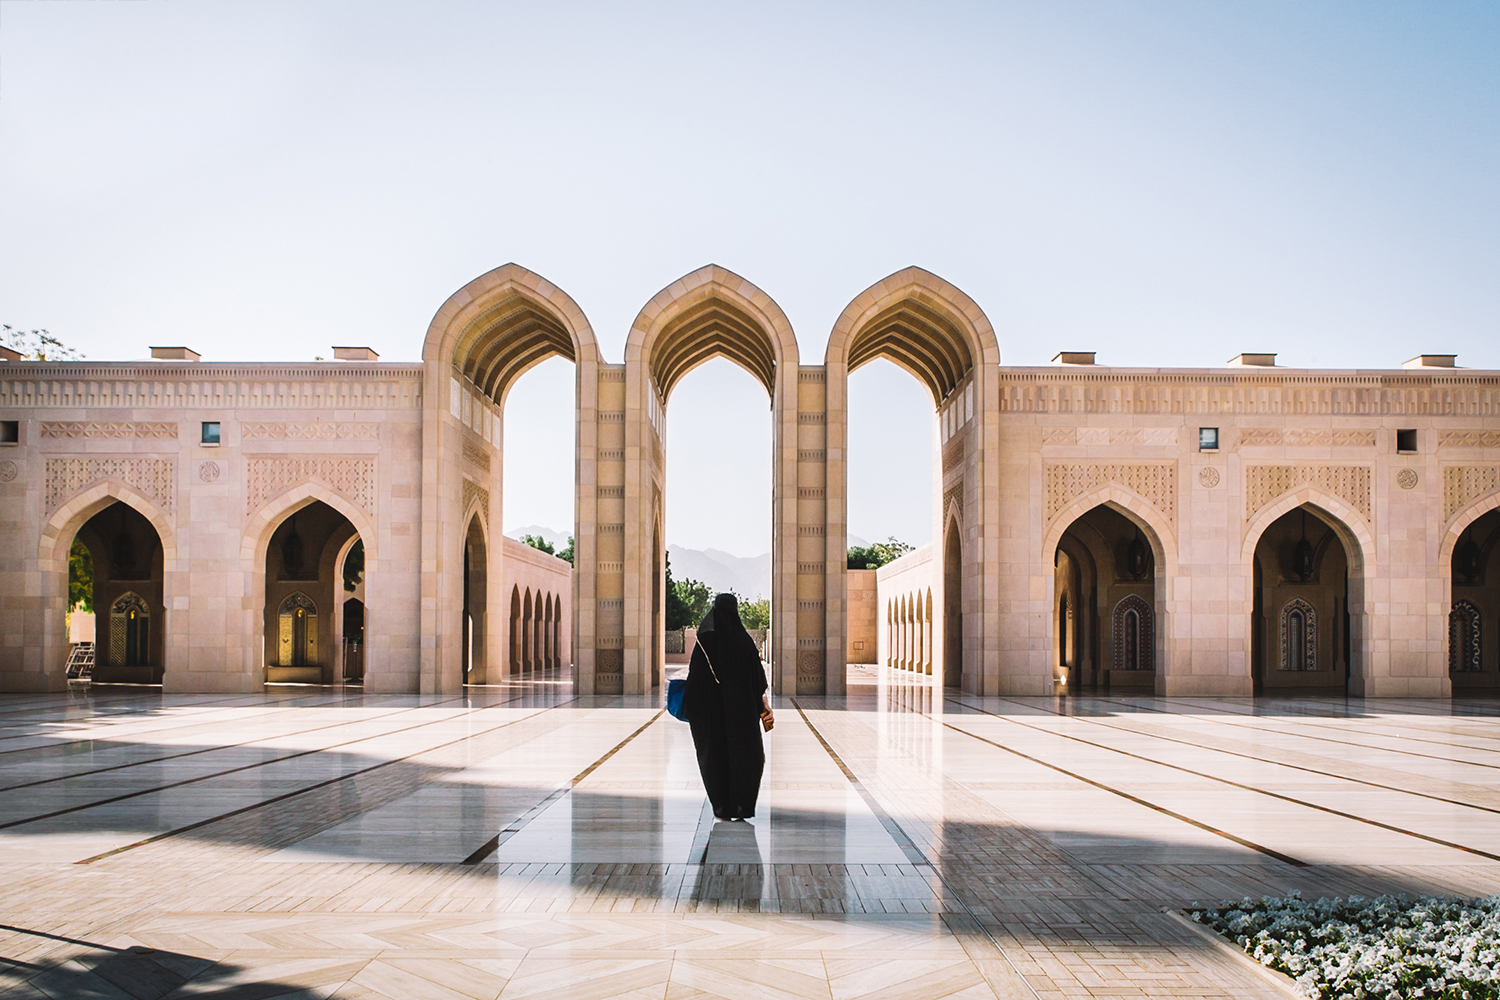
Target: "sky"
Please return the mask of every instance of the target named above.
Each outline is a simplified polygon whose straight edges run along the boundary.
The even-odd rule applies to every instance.
[[[151,344],[188,344],[210,360],[307,360],[336,344],[370,344],[387,360],[416,360],[430,316],[458,286],[512,260],[565,288],[589,317],[606,359],[619,361],[633,316],[662,286],[711,261],[751,279],[787,312],[805,362],[818,363],[835,317],[863,288],[914,263],[965,289],[994,324],[1004,364],[1046,364],[1058,350],[1096,350],[1103,365],[1216,366],[1241,351],[1275,351],[1291,367],[1394,367],[1417,353],[1458,353],[1460,365],[1500,369],[1500,4],[1489,3],[1083,2],[954,4],[690,4],[275,2],[0,3],[0,323],[47,329],[94,360],[142,358]],[[673,543],[753,555],[769,548],[768,402],[743,373],[722,362],[691,374],[669,401],[668,537]],[[851,531],[928,540],[929,489],[882,475],[892,464],[928,461],[930,405],[900,372],[870,369],[851,388]],[[529,425],[531,464],[509,454],[505,525],[571,521],[571,369],[560,361],[529,374],[512,393],[510,426]]]

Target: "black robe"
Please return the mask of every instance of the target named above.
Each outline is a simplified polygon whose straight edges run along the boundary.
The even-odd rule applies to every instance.
[[[737,600],[731,594],[720,594],[700,626],[684,692],[684,700],[702,778],[716,817],[727,819],[754,817],[764,763],[760,714],[767,681],[756,646],[738,617]]]

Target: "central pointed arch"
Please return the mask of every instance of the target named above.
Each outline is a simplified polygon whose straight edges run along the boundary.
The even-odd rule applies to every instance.
[[[772,683],[779,689],[793,683],[796,666],[796,499],[798,347],[789,321],[777,303],[753,283],[719,265],[706,265],[661,289],[642,309],[633,324],[625,349],[625,451],[633,456],[625,471],[626,517],[622,527],[619,597],[623,612],[618,643],[600,630],[600,692],[618,685],[626,694],[648,691],[665,657],[664,602],[652,599],[663,591],[665,533],[655,523],[659,512],[665,518],[665,413],[672,391],[690,371],[714,357],[722,357],[744,368],[767,390],[773,414],[772,565]],[[606,673],[605,662],[620,674]],[[600,587],[614,587],[601,579]]]
[[[827,504],[825,605],[830,611],[825,620],[829,693],[841,692],[845,666],[835,652],[846,648],[848,501],[848,376],[874,359],[887,359],[910,374],[931,393],[935,434],[940,448],[932,472],[933,539],[941,539],[945,552],[961,553],[962,566],[947,568],[939,585],[958,589],[959,593],[933,595],[944,613],[934,624],[933,640],[945,654],[945,683],[991,694],[978,670],[986,660],[981,639],[964,650],[959,636],[947,636],[949,626],[961,627],[957,607],[980,607],[994,584],[983,565],[984,541],[996,528],[979,517],[984,498],[999,489],[995,471],[985,460],[986,414],[996,395],[1000,354],[994,330],[983,310],[963,291],[930,271],[914,266],[899,270],[864,290],[847,305],[833,326],[825,353],[827,434],[826,485]],[[959,539],[950,538],[954,514],[966,533]],[[967,674],[957,663],[968,663]]]

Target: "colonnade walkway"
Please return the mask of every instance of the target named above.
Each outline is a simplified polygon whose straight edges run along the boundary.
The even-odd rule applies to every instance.
[[[0,699],[0,994],[13,997],[772,998],[1282,997],[1287,991],[1168,912],[1196,902],[1262,894],[1500,893],[1500,703],[1117,698],[985,699],[908,684],[880,671],[844,698],[779,698],[760,810],[752,823],[716,823],[704,802],[687,726],[662,713],[660,698],[576,697],[565,680],[468,689],[461,697],[366,696],[355,690],[286,686],[253,696],[168,695],[118,686]]]

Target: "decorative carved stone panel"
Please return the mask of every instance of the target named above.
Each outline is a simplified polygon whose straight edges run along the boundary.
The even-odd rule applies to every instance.
[[[1347,502],[1367,520],[1371,520],[1371,468],[1366,466],[1322,465],[1252,465],[1245,468],[1246,492],[1246,520],[1274,500],[1300,486],[1313,485]]]
[[[14,481],[18,477],[19,471],[17,463],[10,460],[0,461],[0,483],[6,483]]]
[[[1077,427],[1047,427],[1042,430],[1042,444],[1047,445],[1075,445],[1078,440]]]
[[[1411,468],[1403,468],[1397,472],[1395,479],[1398,486],[1403,490],[1410,490],[1416,487],[1419,481],[1419,476],[1416,470]]]
[[[491,459],[489,451],[476,441],[467,438],[463,441],[462,450],[463,458],[479,469],[487,473],[491,468]]]
[[[961,481],[944,492],[942,503],[942,516],[945,522],[949,512],[957,502],[961,516],[962,510],[962,497],[963,485]]]
[[[1463,447],[1500,448],[1500,430],[1441,430],[1439,434],[1438,447]]]
[[[79,422],[44,422],[40,424],[40,437],[54,439],[156,439],[175,440],[178,436],[178,424],[171,422]]]
[[[1210,489],[1217,487],[1221,480],[1221,472],[1215,467],[1209,466],[1201,469],[1199,473],[1199,480],[1203,487]]]
[[[489,490],[465,478],[463,482],[461,503],[463,511],[467,512],[472,504],[477,498],[479,506],[479,512],[487,525],[490,517],[489,496]]]
[[[825,663],[826,651],[821,650],[799,650],[797,654],[795,686],[797,695],[814,695],[823,693],[824,689],[826,670]]]
[[[1450,466],[1443,469],[1444,479],[1445,521],[1457,514],[1473,499],[1500,488],[1500,466]]]
[[[45,478],[45,502],[48,511],[54,510],[71,497],[100,482],[116,481],[153,500],[163,511],[172,512],[175,508],[175,467],[173,459],[109,457],[84,457],[80,458],[49,458],[46,463]]]
[[[353,422],[337,423],[314,422],[310,423],[246,423],[241,425],[242,440],[292,440],[296,441],[329,440],[379,440],[379,425],[375,423],[357,423]]]
[[[374,513],[376,486],[374,458],[317,458],[267,457],[246,459],[246,514],[251,515],[269,499],[300,483],[311,481],[331,488],[369,513]]]
[[[1374,429],[1332,429],[1300,428],[1283,429],[1273,428],[1251,428],[1240,431],[1240,446],[1274,446],[1373,447],[1377,441]]]
[[[1176,512],[1176,466],[1172,464],[1143,464],[1049,464],[1045,471],[1046,499],[1046,517],[1049,522],[1076,499],[1109,484],[1119,485],[1139,495],[1175,524]]]
[[[219,463],[212,461],[203,461],[198,464],[198,479],[205,484],[210,484],[218,481],[221,475],[221,469]]]

